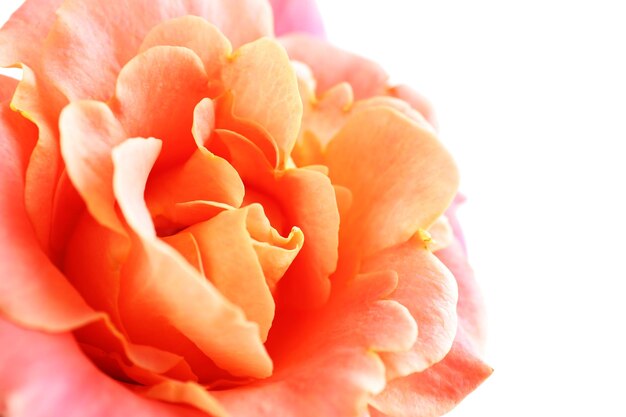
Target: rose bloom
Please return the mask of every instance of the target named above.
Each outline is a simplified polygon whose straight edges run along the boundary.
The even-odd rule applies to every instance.
[[[21,67],[22,81],[0,76],[0,414],[12,417],[125,416],[437,416],[448,411],[492,372],[478,357],[482,341],[481,308],[453,212],[458,179],[454,162],[436,138],[427,104],[407,87],[388,85],[387,76],[376,64],[306,35],[275,37],[271,4],[261,0],[27,0],[0,32],[0,65]],[[310,2],[275,1],[278,33],[300,29],[322,32]]]

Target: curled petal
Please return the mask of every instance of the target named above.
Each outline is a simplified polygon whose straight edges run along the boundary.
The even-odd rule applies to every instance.
[[[418,325],[419,333],[416,343],[408,351],[395,353],[381,354],[386,366],[388,378],[391,379],[423,371],[443,358],[451,348],[457,328],[457,318],[456,314],[457,292],[456,282],[451,274],[432,253],[419,242],[412,240],[403,244],[376,254],[364,262],[362,271],[394,270],[398,275],[398,286],[390,296],[391,300],[396,300],[408,309]]]
[[[341,226],[341,238],[343,244],[366,256],[384,248],[393,246],[407,240],[421,228],[426,229],[443,213],[452,200],[458,183],[457,170],[449,154],[432,134],[396,111],[385,107],[378,107],[355,113],[328,146],[326,157],[332,182],[349,188],[353,196],[352,206]]]

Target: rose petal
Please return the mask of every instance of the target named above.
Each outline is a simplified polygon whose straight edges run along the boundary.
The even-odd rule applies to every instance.
[[[140,48],[141,53],[154,46],[179,46],[188,48],[195,52],[202,61],[209,79],[213,83],[221,79],[221,71],[232,52],[232,47],[228,39],[213,25],[204,19],[196,16],[185,16],[164,22],[154,27],[145,38]],[[216,96],[223,88],[216,84],[214,93],[212,90],[211,96]]]
[[[381,354],[386,367],[388,380],[424,370],[443,359],[450,349],[457,329],[456,305],[457,301],[457,287],[453,276],[438,259],[419,242],[414,239],[408,242],[381,252],[364,261],[362,272],[390,270],[396,271],[398,275],[398,287],[389,297],[407,307],[419,327],[419,334],[416,342],[411,349],[404,352]]]
[[[185,160],[194,152],[197,146],[192,135],[194,109],[199,102],[208,95],[207,83],[208,79],[200,58],[192,51],[183,47],[157,46],[133,58],[121,71],[117,80],[115,95],[110,105],[112,110],[130,137],[155,137],[163,140],[163,150],[158,163],[160,167],[168,167]]]
[[[18,63],[25,64],[32,68],[37,67],[41,56],[42,45],[54,22],[55,11],[61,4],[63,0],[28,0],[23,3],[0,30],[0,66],[5,67]]]
[[[123,319],[131,336],[139,334],[146,344],[158,346],[159,340],[167,339],[168,326],[178,329],[220,367],[238,376],[265,377],[272,373],[272,363],[259,337],[258,326],[246,320],[241,310],[226,300],[210,282],[201,278],[198,274],[175,250],[156,238],[148,210],[143,199],[145,183],[158,153],[158,140],[130,139],[113,149],[114,170],[114,188],[118,203],[128,223],[137,235],[133,243],[129,258],[124,266],[120,302]]]
[[[41,333],[22,329],[0,318],[0,339],[12,341],[4,344],[0,347],[0,367],[3,371],[3,376],[0,380],[0,391],[6,411],[11,417],[48,417],[52,416],[79,417],[89,416],[98,417],[136,416],[141,417],[174,417],[191,416],[200,417],[204,414],[189,408],[150,401],[134,394],[100,372],[86,359],[69,334],[55,334]]]
[[[352,206],[346,218],[342,220],[341,238],[344,243],[366,256],[379,250],[406,241],[421,228],[426,229],[442,214],[453,198],[458,182],[458,174],[452,159],[436,138],[429,132],[396,111],[385,107],[378,107],[355,113],[328,146],[326,157],[332,182],[349,188],[353,196]]]
[[[314,0],[269,0],[274,10],[274,23],[276,34],[281,35],[292,32],[305,32],[322,37],[324,37],[324,29],[321,17],[318,9]]]
[[[464,332],[460,328],[449,354],[441,361],[423,372],[414,374],[388,382],[384,391],[373,399],[371,403],[373,407],[389,417],[437,417],[448,412],[489,376],[494,371],[478,358],[473,352]],[[376,417],[381,414],[373,413]]]
[[[126,234],[115,211],[115,198],[112,187],[113,173],[113,164],[111,156],[111,149],[129,137],[108,106],[104,103],[93,101],[77,101],[69,104],[61,114],[59,123],[61,142],[61,151],[65,163],[68,176],[85,202],[90,213],[100,223],[121,234]]]
[[[189,15],[197,15],[216,25],[236,47],[263,36],[270,36],[272,32],[271,8],[267,2],[250,0],[229,0],[228,5],[218,0],[183,0],[176,2],[165,0],[140,0],[129,3],[118,2],[105,4],[98,0],[65,0],[57,12],[57,20],[47,39],[44,60],[46,76],[52,80],[69,99],[94,99],[104,101],[112,95],[117,75],[122,67],[137,53],[142,41],[150,30],[158,24],[169,19]]]
[[[323,40],[304,35],[289,35],[280,38],[281,44],[286,48],[291,59],[305,63],[313,70],[317,84],[317,91],[321,93],[342,82],[350,83],[356,100],[384,93],[388,76],[382,68],[375,63],[369,60],[342,50]]]
[[[2,248],[0,254],[0,310],[4,316],[29,327],[41,328],[51,331],[62,331],[77,327],[97,318],[97,314],[89,308],[81,297],[49,260],[42,251],[24,207],[24,157],[18,143],[22,142],[21,135],[27,127],[16,124],[15,115],[3,106],[0,115],[0,158],[3,162],[0,166],[0,188],[2,195],[0,202],[0,244]]]
[[[223,79],[226,89],[231,90],[234,99],[233,106],[233,114],[241,118],[250,120],[262,126],[271,136],[276,143],[280,152],[279,160],[284,162],[291,152],[299,131],[302,112],[302,105],[298,91],[297,81],[295,73],[283,48],[274,40],[265,38],[243,46],[234,52],[229,64],[223,71]]]
[[[374,351],[394,351],[408,348],[414,341],[417,333],[415,324],[405,308],[392,300],[380,300],[395,287],[396,277],[394,273],[387,272],[361,276],[344,289],[336,291],[326,307],[307,318],[291,317],[291,322],[282,328],[285,322],[279,323],[272,333],[277,350],[273,354],[277,361],[275,374],[267,379],[237,388],[212,393],[233,417],[254,416],[276,416],[277,412],[285,416],[317,417],[322,416],[332,417],[361,416],[366,409],[368,396],[383,389],[385,383],[383,366]]]
[[[18,83],[18,80],[2,75],[0,75],[0,103],[10,99],[14,93]]]
[[[254,249],[252,240],[247,228],[248,207],[240,210],[227,210],[217,215],[210,220],[192,226],[185,230],[193,234],[198,243],[207,278],[212,282],[222,295],[242,309],[247,319],[258,324],[260,337],[262,341],[266,340],[274,315],[274,301],[264,277],[263,270]]]

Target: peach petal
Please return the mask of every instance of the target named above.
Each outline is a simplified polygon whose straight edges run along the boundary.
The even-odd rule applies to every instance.
[[[141,53],[154,46],[179,46],[188,48],[195,52],[202,61],[209,79],[213,82],[221,78],[220,73],[232,51],[232,47],[228,39],[222,34],[218,28],[202,18],[194,16],[186,16],[166,21],[154,27],[145,38],[140,48]],[[215,85],[216,92],[220,92],[221,86]]]
[[[115,95],[111,102],[111,108],[130,137],[156,137],[163,140],[163,151],[158,165],[168,167],[185,160],[192,154],[196,147],[191,131],[193,122],[193,116],[195,105],[208,94],[207,85],[208,79],[202,63],[194,52],[184,47],[157,46],[135,57],[124,66],[119,75],[116,86]]]
[[[61,4],[63,0],[28,0],[23,3],[0,30],[0,66],[5,67],[20,63],[25,64],[33,68],[39,64],[42,46],[46,37],[54,22],[55,11]]]
[[[386,272],[361,276],[345,288],[338,290],[324,309],[305,318],[293,318],[291,323],[279,331],[278,350],[274,355],[277,362],[276,372],[269,378],[240,387],[212,393],[233,417],[254,416],[276,416],[276,409],[286,416],[316,417],[321,415],[329,417],[362,416],[366,409],[369,396],[381,391],[385,386],[384,368],[374,350],[385,350],[394,351],[408,348],[414,342],[417,332],[415,324],[406,309],[394,301],[380,299],[393,290],[397,279],[394,273]]]
[[[61,151],[69,178],[85,202],[90,213],[102,224],[121,234],[125,233],[115,210],[115,198],[112,186],[113,174],[112,149],[126,138],[127,134],[108,106],[104,103],[93,101],[80,101],[71,103],[62,111],[59,122],[61,142]]]
[[[410,349],[404,352],[381,354],[387,370],[387,378],[391,379],[422,371],[441,360],[450,350],[457,328],[456,304],[457,300],[457,286],[453,276],[442,263],[415,238],[408,242],[381,252],[364,261],[362,268],[362,272],[385,270],[397,271],[398,277],[398,287],[389,297],[407,307],[419,327],[419,334],[416,342]]]
[[[258,324],[260,337],[262,341],[266,340],[274,315],[275,308],[273,299],[265,279],[262,267],[256,254],[251,236],[247,229],[247,224],[252,208],[246,208],[238,210],[227,210],[217,215],[211,220],[192,226],[185,230],[193,234],[199,245],[202,261],[205,266],[205,275],[226,298],[241,308],[245,314],[247,319]]]
[[[306,35],[298,34],[296,35],[288,35],[280,39],[281,44],[286,48],[291,59],[305,63],[313,70],[317,83],[317,91],[321,93],[342,82],[347,82],[352,86],[356,100],[384,93],[388,76],[382,68],[372,61],[339,49],[325,41]]]
[[[146,191],[146,201],[153,216],[163,215],[168,218],[172,218],[172,212],[177,204],[198,200],[211,201],[235,207],[239,207],[243,202],[245,190],[239,174],[226,160],[211,153],[205,147],[199,147],[184,164],[174,167],[151,178]]]
[[[85,357],[70,334],[50,334],[22,329],[0,318],[0,339],[12,341],[4,344],[0,348],[0,367],[3,371],[3,376],[0,380],[0,391],[6,411],[11,417],[48,417],[52,416],[83,417],[87,415],[95,417],[119,417],[131,415],[141,417],[200,417],[205,414],[189,408],[156,402],[141,397],[129,391],[120,384],[101,373]]]
[[[385,390],[371,401],[373,407],[389,417],[412,417],[416,416],[431,417],[441,416],[449,411],[487,378],[494,370],[476,357],[468,343],[464,332],[460,330],[450,351],[444,359],[427,370],[388,382]],[[381,414],[372,413],[377,416]]]
[[[350,189],[353,197],[352,208],[342,223],[341,236],[343,244],[366,256],[386,247],[390,247],[407,240],[420,228],[427,229],[443,212],[452,200],[458,183],[458,174],[452,159],[436,138],[431,133],[396,111],[385,107],[378,107],[355,113],[328,146],[326,157],[332,182]]]
[[[18,84],[18,80],[0,74],[0,103],[10,99],[14,93]]]
[[[156,238],[148,210],[143,199],[145,183],[158,153],[158,141],[154,139],[129,139],[114,149],[113,158],[115,168],[114,179],[114,188],[118,203],[128,223],[137,235],[132,242],[131,252],[122,272],[122,286],[120,292],[120,308],[127,327],[142,327],[162,338],[160,320],[166,320],[168,324],[186,336],[220,367],[237,376],[266,377],[272,373],[272,363],[260,339],[257,325],[246,320],[242,310],[232,304],[208,281],[203,279],[173,248]]]
[[[234,52],[229,64],[224,69],[222,74],[225,88],[232,91],[234,99],[233,115],[245,119],[249,119],[263,126],[269,133],[277,145],[280,153],[279,160],[284,162],[291,152],[299,131],[302,112],[302,105],[299,94],[295,73],[283,48],[275,40],[264,38],[243,46]]]
[[[398,85],[389,88],[387,92],[390,96],[397,98],[408,103],[416,110],[432,125],[436,128],[437,125],[433,109],[427,99],[420,94],[416,92],[406,85]]]
[[[293,306],[319,306],[327,299],[330,288],[329,276],[336,270],[338,258],[338,249],[339,213],[334,189],[327,176],[315,171],[304,169],[292,169],[280,172],[276,178],[274,197],[282,208],[287,224],[300,227],[305,237],[305,242],[300,252],[278,285],[278,297]]]
[[[24,157],[18,143],[22,141],[20,135],[22,127],[15,124],[14,115],[4,105],[0,114],[0,158],[3,162],[0,166],[0,189],[3,197],[0,201],[0,244],[2,248],[0,253],[0,311],[3,316],[29,327],[45,329],[49,331],[62,331],[78,327],[97,318],[98,314],[91,310],[80,296],[42,251],[41,246],[35,235],[24,206]]]
[[[39,135],[37,143],[32,151],[26,173],[24,197],[26,209],[39,240],[46,251],[48,250],[52,212],[52,208],[56,186],[62,170],[62,164],[58,141],[58,113],[65,102],[55,89],[41,79],[28,67],[23,66],[23,77],[18,85],[11,102],[11,108],[18,111],[37,126]]]
[[[205,275],[199,245],[192,233],[186,232],[182,232],[174,235],[163,237],[162,240],[175,249],[188,261],[190,265],[194,267],[200,274]]]
[[[203,387],[193,382],[182,382],[171,380],[167,380],[151,387],[144,392],[147,397],[179,404],[185,404],[190,405],[209,414],[214,417],[228,417],[228,415],[219,402]]]
[[[430,238],[430,241],[425,242],[428,249],[433,253],[446,248],[453,244],[454,237],[453,230],[447,216],[442,215],[430,227],[427,232]]]
[[[57,12],[58,17],[46,41],[43,60],[46,76],[52,80],[70,100],[85,99],[107,100],[113,93],[116,78],[121,69],[138,51],[142,41],[151,29],[163,21],[187,15],[197,15],[216,25],[236,47],[260,37],[272,35],[272,23],[271,8],[267,2],[251,0],[230,0],[227,5],[219,0],[184,0],[173,2],[166,0],[138,0],[131,3],[104,4],[99,0],[65,0]]]
[[[208,98],[204,98],[194,107],[192,130],[192,134],[198,147],[206,146],[211,137],[213,131],[215,127],[215,107],[213,101]]]

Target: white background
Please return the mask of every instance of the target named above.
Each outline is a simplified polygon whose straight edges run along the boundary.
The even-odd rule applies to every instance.
[[[492,377],[449,416],[514,417],[547,416],[626,416],[626,201],[624,197],[626,178],[626,1],[397,0],[318,0],[331,41],[381,62],[397,82],[408,83],[429,97],[437,112],[441,137],[456,157],[462,173],[462,192],[469,198],[461,212],[473,264],[485,295],[489,316],[488,362],[496,369]],[[0,12],[4,17],[18,1],[1,0]]]

